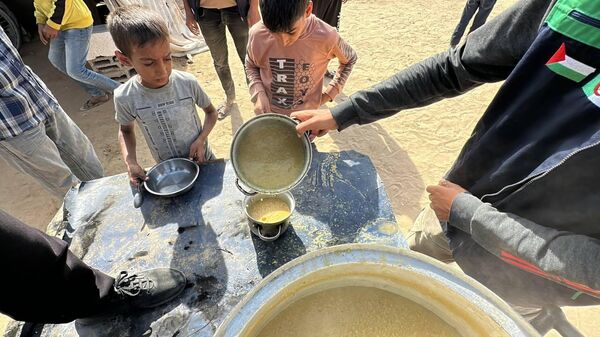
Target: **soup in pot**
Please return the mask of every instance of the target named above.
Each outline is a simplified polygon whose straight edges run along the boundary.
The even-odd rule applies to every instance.
[[[260,337],[309,337],[317,336],[340,337],[355,337],[374,336],[380,337],[393,336],[418,337],[460,337],[459,333],[439,317],[422,306],[399,295],[376,288],[356,286],[349,286],[327,290],[310,295],[295,302],[272,319],[258,335]]]

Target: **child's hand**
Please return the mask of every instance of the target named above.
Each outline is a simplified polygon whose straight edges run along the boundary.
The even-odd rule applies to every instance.
[[[270,112],[270,106],[268,97],[265,92],[260,92],[257,97],[256,103],[255,103],[254,107],[254,111],[256,115],[260,115],[261,114]]]
[[[186,16],[186,25],[191,32],[195,35],[199,35],[199,28],[197,23],[194,17],[192,16]]]
[[[205,141],[203,138],[199,137],[196,141],[193,142],[190,148],[189,159],[199,164],[200,164],[205,161]]]
[[[128,173],[131,185],[135,186],[136,187],[142,182],[148,180],[148,178],[145,171],[142,167],[137,164],[133,164],[128,166]]]
[[[326,93],[322,93],[322,95],[320,105],[321,106],[327,103],[332,101],[332,98]]]

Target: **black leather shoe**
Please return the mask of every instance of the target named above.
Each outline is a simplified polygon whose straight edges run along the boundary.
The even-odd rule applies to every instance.
[[[78,322],[85,324],[92,324],[99,320],[112,315],[125,313],[133,309],[141,309],[152,308],[167,303],[182,293],[186,285],[186,279],[184,274],[180,271],[168,268],[158,268],[144,271],[130,275],[127,271],[122,271],[115,280],[113,290],[103,301],[101,312],[89,317],[78,319]]]

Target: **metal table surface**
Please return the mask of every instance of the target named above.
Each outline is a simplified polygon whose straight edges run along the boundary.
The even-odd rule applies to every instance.
[[[153,310],[142,311],[114,317],[96,325],[85,326],[75,323],[37,327],[34,336],[141,336],[148,331],[151,323],[177,307],[183,306],[191,316],[185,336],[211,336],[229,312],[255,284],[278,267],[305,253],[329,246],[353,242],[382,244],[403,248],[408,247],[397,226],[391,205],[381,180],[368,156],[351,151],[336,153],[314,153],[311,169],[301,184],[291,191],[297,203],[289,229],[275,242],[263,242],[251,234],[242,207],[243,194],[235,188],[235,175],[229,161],[219,161],[201,166],[199,177],[190,193],[174,198],[158,198],[145,193],[143,206],[139,209],[133,208],[133,196],[125,173],[82,184],[67,195],[64,206],[64,239],[71,241],[71,250],[88,264],[113,276],[124,270],[132,272],[149,268],[170,267],[183,271],[188,279],[188,287],[177,301]]]

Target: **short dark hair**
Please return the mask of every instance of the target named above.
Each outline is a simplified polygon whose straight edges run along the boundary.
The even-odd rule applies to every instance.
[[[304,13],[311,0],[262,0],[260,6],[263,23],[271,32],[288,32],[292,30],[294,24]]]
[[[162,40],[169,40],[169,33],[166,22],[154,11],[148,8],[137,5],[131,5],[118,8],[108,16],[107,21],[108,29],[116,46],[121,52],[127,56],[131,56],[132,47],[139,47],[151,42]]]

